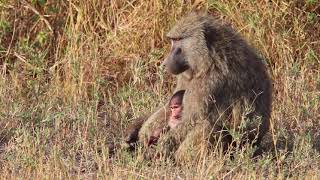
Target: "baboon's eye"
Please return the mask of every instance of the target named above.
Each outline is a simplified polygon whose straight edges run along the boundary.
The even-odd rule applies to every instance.
[[[179,41],[183,39],[178,37],[176,38],[171,38],[172,41]]]

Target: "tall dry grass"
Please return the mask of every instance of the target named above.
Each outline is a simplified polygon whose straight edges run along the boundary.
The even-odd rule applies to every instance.
[[[319,134],[320,120],[320,4],[319,0],[265,0],[261,1],[243,0],[234,1],[220,0],[194,0],[180,1],[155,0],[151,1],[131,0],[96,0],[86,1],[38,0],[1,0],[0,5],[0,120],[1,127],[0,134],[0,164],[2,178],[69,179],[79,178],[134,179],[216,179],[231,178],[235,179],[288,178],[296,178],[317,179],[320,169],[320,159],[318,151],[320,146]],[[151,110],[163,102],[174,86],[174,78],[159,70],[159,65],[169,48],[169,42],[164,36],[175,21],[192,10],[206,11],[223,19],[239,31],[264,56],[269,67],[274,87],[272,125],[268,141],[276,145],[274,153],[267,153],[258,160],[251,160],[250,149],[237,151],[234,161],[217,153],[202,156],[199,161],[191,162],[177,166],[170,162],[160,161],[151,162],[143,160],[139,152],[134,156],[121,151],[113,161],[108,158],[107,145],[109,141],[119,141],[123,130],[133,118]]]

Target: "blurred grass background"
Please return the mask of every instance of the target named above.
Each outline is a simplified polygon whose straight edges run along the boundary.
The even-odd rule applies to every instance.
[[[247,179],[276,178],[317,178],[320,171],[320,137],[319,133],[320,117],[320,0],[239,0],[235,1],[219,0],[153,0],[149,1],[135,0],[77,0],[0,0],[0,126],[0,170],[3,178],[68,179],[80,178],[133,179],[204,179],[243,178]],[[229,23],[265,57],[274,85],[272,123],[269,140],[274,144],[281,139],[281,148],[277,149],[274,155],[267,153],[259,160],[254,161],[246,151],[237,152],[233,161],[221,155],[213,153],[196,162],[175,166],[169,162],[147,162],[138,155],[133,157],[123,152],[114,162],[108,159],[107,144],[111,141],[118,141],[127,125],[133,118],[150,111],[163,102],[174,86],[174,78],[159,69],[159,65],[170,48],[169,42],[164,35],[178,19],[192,10],[205,11],[220,18]]]

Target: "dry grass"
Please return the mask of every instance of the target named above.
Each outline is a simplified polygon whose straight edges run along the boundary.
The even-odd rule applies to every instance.
[[[131,0],[94,0],[90,1],[36,0],[0,0],[0,124],[2,128],[0,132],[0,169],[3,178],[68,179],[80,178],[131,179],[219,179],[227,178],[238,179],[286,178],[301,179],[318,179],[320,171],[320,143],[318,130],[320,123],[320,3],[316,0],[265,0],[261,1],[241,0],[237,1],[217,0],[199,0],[175,1],[155,0],[151,1]],[[117,141],[122,135],[121,133],[131,119],[149,111],[163,101],[174,85],[172,77],[160,71],[159,65],[169,48],[169,44],[165,37],[165,33],[178,18],[194,9],[207,11],[229,22],[250,42],[263,54],[267,61],[274,84],[274,97],[272,119],[272,127],[269,140],[278,146],[274,154],[267,153],[258,160],[250,159],[250,150],[236,152],[234,161],[215,152],[196,161],[176,166],[169,162],[158,161],[149,162],[142,159],[140,153],[133,157],[125,152],[119,152],[117,158],[111,162],[108,158],[107,145],[108,141]]]

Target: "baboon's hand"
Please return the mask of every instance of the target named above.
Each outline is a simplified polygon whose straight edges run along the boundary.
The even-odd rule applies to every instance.
[[[132,131],[128,132],[127,136],[125,138],[125,142],[129,144],[136,143],[138,141],[138,137],[139,129],[133,129]]]

